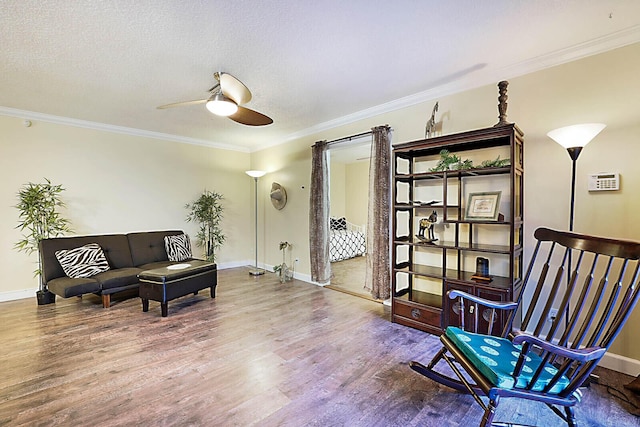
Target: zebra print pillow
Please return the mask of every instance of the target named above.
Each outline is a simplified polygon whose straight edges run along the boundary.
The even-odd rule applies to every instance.
[[[192,254],[189,237],[185,234],[179,234],[181,235],[168,236],[164,236],[165,246],[169,261],[183,261],[191,258]]]
[[[100,246],[95,243],[91,243],[77,248],[66,250],[59,250],[54,253],[66,275],[71,278],[87,278],[110,269],[108,262]]]

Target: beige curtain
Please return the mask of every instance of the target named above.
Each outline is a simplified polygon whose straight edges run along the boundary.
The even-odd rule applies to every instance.
[[[373,135],[370,164],[369,183],[368,219],[367,228],[367,249],[365,281],[365,288],[369,290],[373,298],[385,300],[390,298],[390,258],[389,253],[391,192],[390,194],[391,162],[391,128],[387,126],[380,126],[372,129]]]
[[[329,260],[329,190],[328,167],[328,153],[326,141],[320,141],[315,143],[312,149],[312,163],[310,199],[309,223],[311,274],[312,281],[319,283],[326,283],[330,280],[331,272]]]

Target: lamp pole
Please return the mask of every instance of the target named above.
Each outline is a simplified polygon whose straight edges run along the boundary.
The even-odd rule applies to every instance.
[[[583,148],[597,135],[607,126],[599,123],[587,123],[576,125],[568,126],[553,130],[546,134],[556,142],[566,148],[569,155],[572,161],[572,169],[571,192],[570,204],[569,231],[573,233],[574,222],[576,175],[576,166],[577,160]],[[568,261],[567,276],[567,287],[569,287],[571,282],[572,258],[572,253],[569,249],[567,261]],[[568,327],[570,311],[570,304],[568,301],[565,310],[565,326]]]
[[[255,233],[255,263],[254,268],[249,270],[249,274],[253,276],[263,275],[265,270],[258,268],[258,179],[267,173],[264,171],[254,170],[250,170],[245,173],[254,179],[254,199],[255,213],[254,211],[255,223],[254,231]]]
[[[581,151],[583,147],[571,147],[566,149],[567,150],[572,161],[572,170],[571,191],[570,208],[569,231],[573,231],[574,223],[575,199],[576,175],[576,168],[577,160]],[[571,265],[570,257],[569,259],[569,265]]]

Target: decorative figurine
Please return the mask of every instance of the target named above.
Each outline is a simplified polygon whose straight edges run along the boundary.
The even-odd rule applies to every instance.
[[[499,95],[498,99],[499,103],[498,105],[499,117],[499,122],[494,125],[494,127],[510,124],[506,121],[507,115],[507,98],[508,100],[507,91],[508,81],[501,81],[498,83]]]
[[[427,121],[425,129],[425,139],[430,137],[435,133],[436,127],[435,114],[438,110],[438,106],[439,106],[438,102],[436,102],[433,108],[431,116],[429,120]]]
[[[437,223],[437,214],[435,209],[428,218],[424,218],[420,219],[419,224],[419,231],[416,236],[422,241],[428,243],[434,242],[438,240],[434,234],[434,224]],[[427,232],[428,237],[425,237],[425,229]]]

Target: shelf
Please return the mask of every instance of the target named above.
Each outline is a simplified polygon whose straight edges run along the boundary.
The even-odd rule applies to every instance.
[[[407,182],[418,180],[423,180],[444,179],[445,175],[449,180],[450,178],[483,176],[492,175],[509,174],[511,171],[511,166],[506,166],[504,167],[498,167],[478,168],[459,170],[454,170],[431,172],[423,172],[407,174],[396,174],[394,177],[396,181]]]
[[[427,249],[440,249],[457,250],[478,252],[502,254],[511,254],[511,250],[509,246],[503,245],[474,244],[470,246],[466,243],[460,243],[455,246],[455,242],[439,241],[431,243],[426,243],[416,240],[416,238],[410,240],[408,236],[406,237],[398,237],[394,240],[394,244],[399,245],[407,245]],[[519,249],[518,245],[515,249]]]
[[[393,208],[398,210],[419,209],[427,209],[431,208],[436,209],[443,209],[445,206],[442,204],[419,204],[408,202],[410,203],[395,203]],[[447,204],[447,209],[456,209],[460,206],[454,205]]]
[[[414,290],[410,299],[408,291],[399,296],[394,296],[397,300],[411,302],[424,305],[429,307],[438,308],[442,308],[442,295],[435,294],[421,291]]]
[[[444,275],[441,267],[430,266],[421,264],[410,264],[407,262],[399,263],[393,271],[398,272],[405,273],[432,278],[442,279],[446,276],[457,276],[457,270],[447,269]]]
[[[465,282],[470,285],[481,286],[489,288],[509,289],[511,285],[509,278],[501,276],[493,276],[491,281],[474,280],[472,277],[475,273],[466,271],[460,271],[448,268],[444,275],[442,269],[443,268],[419,264],[410,265],[406,262],[400,264],[393,269],[393,273],[404,273],[412,275],[438,279],[443,279],[448,281]]]

